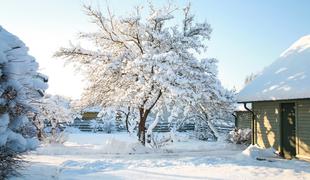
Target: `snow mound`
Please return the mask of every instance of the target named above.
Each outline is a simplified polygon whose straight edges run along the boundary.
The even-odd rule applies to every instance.
[[[269,66],[263,70],[263,72],[243,89],[239,93],[237,98],[238,102],[251,102],[255,101],[278,100],[295,99],[310,98],[310,73],[309,69],[310,65],[310,34],[300,39],[289,48],[274,62]]]
[[[132,137],[128,137],[128,134],[103,134],[81,133],[75,133],[77,134],[71,133],[73,134],[69,134],[69,139],[63,144],[47,144],[43,145],[34,152],[35,154],[46,155],[65,155],[69,154],[82,155],[88,155],[109,154],[143,154],[152,152],[153,150],[149,148],[145,147],[134,138]]]
[[[242,154],[248,157],[250,157],[254,159],[258,159],[278,158],[279,156],[277,154],[275,149],[271,148],[264,149],[256,145],[250,145],[249,147],[242,152]]]
[[[82,162],[78,161],[68,160],[61,164],[61,168],[62,166],[65,170],[64,169],[63,174],[67,174],[70,175],[70,174],[75,175],[78,173],[79,174],[86,174],[98,172],[103,170],[108,169],[111,167],[111,164],[107,163],[103,161],[95,161],[93,162],[81,161]]]
[[[71,127],[67,126],[69,127],[66,127],[64,131],[67,133],[81,133],[80,129],[79,128]]]
[[[111,139],[106,140],[105,144],[102,146],[101,147],[102,152],[108,154],[139,154],[148,153],[150,149],[149,149],[145,147],[140,143],[139,142],[135,143],[129,143],[125,141],[121,141],[113,138]]]

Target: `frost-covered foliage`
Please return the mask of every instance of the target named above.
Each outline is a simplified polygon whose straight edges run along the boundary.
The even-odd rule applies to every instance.
[[[229,141],[236,144],[250,144],[251,142],[251,129],[247,128],[245,129],[235,129],[229,133],[228,137],[228,141]]]
[[[60,131],[62,131],[64,127],[61,127],[61,124],[65,124],[71,122],[72,122],[75,117],[75,113],[71,109],[71,100],[61,96],[55,95],[49,95],[47,94],[41,99],[39,105],[38,103],[39,112],[36,116],[36,122],[35,124],[39,132],[39,137],[42,141],[46,138],[49,142],[62,142],[64,141],[64,137],[65,135]]]
[[[131,112],[127,112],[124,110],[116,110],[112,108],[102,108],[100,111],[97,107],[94,112],[99,112],[95,118],[91,120],[90,124],[90,128],[91,126],[93,132],[100,132],[111,133],[113,132],[126,130],[126,122],[128,125],[127,131],[131,133],[132,131],[133,133],[133,129],[131,126],[132,123],[131,120],[132,119],[129,114]],[[88,112],[92,112],[92,108],[83,108]]]
[[[125,129],[128,133],[132,134],[137,127],[139,121],[137,117],[139,117],[139,113],[133,108],[129,107],[125,108],[118,108],[117,111],[117,119],[116,124],[117,122],[117,128],[121,129]]]
[[[0,147],[4,147],[12,150],[13,151],[20,152],[35,148],[37,144],[36,135],[36,129],[33,123],[33,114],[36,110],[36,103],[42,96],[44,91],[47,87],[47,78],[43,75],[38,73],[38,64],[32,56],[28,55],[28,49],[23,42],[0,26]]]
[[[75,112],[71,110],[71,100],[67,98],[57,95],[51,95],[47,94],[41,100],[39,105],[40,109],[40,114],[38,114],[38,118],[40,119],[47,120],[51,122],[52,126],[56,126],[57,123],[67,122],[71,122],[75,116]]]
[[[103,108],[105,109],[101,110],[99,114],[97,115],[100,119],[101,120],[97,122],[101,122],[101,129],[103,132],[110,133],[116,131],[116,121],[118,117],[117,114],[113,109],[109,108]]]
[[[22,164],[25,162],[18,153],[15,152],[7,148],[3,147],[1,147],[0,150],[0,179],[5,179],[12,176],[18,176],[20,175],[17,170],[21,168],[22,168]]]
[[[202,127],[206,126],[206,128],[199,128],[201,129],[199,135],[204,134],[204,137],[212,138],[216,140],[219,138],[222,138],[220,134],[217,130],[215,126],[220,126],[218,127],[224,126],[228,124],[231,124],[233,120],[233,116],[231,114],[234,112],[236,100],[235,97],[235,92],[233,91],[229,91],[223,88],[219,88],[218,91],[219,94],[215,95],[215,98],[213,95],[212,101],[206,102],[202,102],[202,103],[199,108],[196,109],[195,114],[196,115],[200,117],[195,120],[198,121],[198,124],[202,124]],[[208,132],[204,132],[203,130],[207,131]]]
[[[83,33],[79,34],[81,39],[93,42],[94,48],[86,49],[79,45],[72,45],[68,48],[62,48],[54,55],[66,59],[70,62],[76,64],[78,68],[85,70],[89,81],[89,86],[86,90],[83,97],[84,102],[88,104],[99,104],[106,107],[112,107],[116,110],[130,107],[138,117],[138,135],[141,142],[145,145],[146,123],[147,118],[151,111],[155,114],[165,108],[171,112],[171,119],[176,121],[178,114],[187,114],[192,107],[197,107],[203,102],[211,103],[220,95],[221,87],[217,77],[217,60],[205,58],[199,60],[193,55],[206,50],[206,42],[210,37],[211,29],[209,23],[196,23],[193,15],[190,11],[190,4],[181,10],[170,4],[158,9],[151,4],[147,8],[148,17],[141,16],[142,8],[138,7],[132,14],[126,17],[116,17],[108,9],[106,14],[89,6],[84,6],[85,12],[98,27],[97,32]],[[174,24],[177,16],[182,18],[182,22]]]
[[[98,120],[91,120],[90,126],[91,126],[93,132],[97,132],[99,131],[107,133],[111,133],[116,131],[116,128],[115,119],[102,119]]]
[[[174,124],[175,125],[174,130],[175,131],[180,128],[183,124],[191,122],[195,124],[195,134],[198,139],[203,140],[219,140],[217,139],[222,138],[227,135],[222,133],[218,132],[217,127],[228,127],[233,124],[233,116],[231,115],[234,111],[235,107],[235,91],[229,91],[225,89],[219,84],[217,91],[218,94],[214,94],[211,96],[211,100],[207,101],[201,101],[198,106],[188,108],[188,111],[185,116],[181,116],[177,114],[173,115],[178,118]]]
[[[148,134],[147,139],[149,141],[149,145],[154,149],[159,149],[167,145],[172,143],[173,141],[173,139],[174,135],[170,134],[156,133],[152,133],[154,134]]]

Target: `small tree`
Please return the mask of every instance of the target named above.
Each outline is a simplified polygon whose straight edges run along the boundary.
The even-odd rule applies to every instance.
[[[173,107],[172,111],[176,110],[180,113],[186,106],[195,106],[204,99],[210,99],[212,94],[216,94],[217,84],[216,70],[213,65],[216,61],[213,59],[205,59],[199,60],[195,58],[194,54],[206,50],[205,41],[210,38],[211,29],[209,23],[195,23],[194,16],[190,12],[190,4],[180,11],[177,8],[170,4],[159,9],[157,9],[151,4],[148,6],[149,14],[145,19],[141,15],[142,8],[136,8],[134,12],[128,17],[116,17],[107,8],[107,15],[89,6],[84,6],[85,12],[98,27],[97,32],[85,33],[81,33],[80,38],[88,40],[94,43],[95,49],[86,49],[78,45],[72,45],[68,48],[61,48],[54,56],[67,59],[70,62],[77,64],[79,68],[86,70],[87,78],[90,84],[83,95],[83,99],[89,104],[100,104],[104,106],[114,107],[116,109],[130,107],[139,113],[138,130],[138,137],[142,144],[145,144],[145,134],[146,130],[145,123],[150,112],[158,112],[165,106],[168,108]],[[183,18],[181,23],[174,25],[171,23],[179,13],[182,13]]]
[[[74,113],[71,109],[71,105],[70,104],[71,100],[61,96],[55,95],[54,96],[50,95],[45,95],[43,99],[41,99],[40,103],[37,105],[40,111],[36,115],[35,119],[35,124],[38,130],[40,139],[43,140],[46,135],[44,131],[44,129],[48,123],[51,126],[49,132],[50,130],[51,137],[56,137],[53,140],[57,139],[58,135],[57,136],[57,131],[59,131],[59,127],[60,123],[64,123],[73,121],[74,117]]]

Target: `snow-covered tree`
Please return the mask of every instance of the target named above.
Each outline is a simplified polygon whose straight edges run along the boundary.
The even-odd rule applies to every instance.
[[[84,94],[83,99],[90,104],[99,104],[117,109],[130,107],[139,113],[138,135],[141,142],[145,145],[145,137],[146,129],[145,124],[150,112],[156,113],[161,111],[165,107],[174,114],[183,113],[187,113],[188,107],[197,107],[201,102],[212,101],[211,97],[217,94],[218,88],[218,82],[214,66],[217,60],[211,59],[204,59],[198,60],[194,54],[199,53],[206,50],[206,42],[210,37],[211,29],[209,23],[195,23],[194,16],[190,11],[190,4],[180,10],[170,4],[160,8],[155,8],[151,3],[148,7],[148,15],[145,19],[141,14],[142,8],[137,7],[133,13],[127,17],[117,17],[112,14],[108,7],[106,14],[89,6],[84,7],[86,13],[97,26],[99,30],[89,33],[81,33],[79,38],[93,42],[94,48],[86,49],[79,45],[72,45],[68,48],[62,48],[54,54],[57,57],[62,57],[75,64],[80,68],[85,70],[89,81],[89,85]],[[176,17],[182,15],[182,22],[174,24]]]
[[[209,98],[199,102],[198,106],[188,106],[186,109],[187,113],[176,114],[172,115],[178,120],[172,125],[174,125],[172,129],[174,132],[180,128],[185,124],[191,122],[195,124],[195,133],[197,138],[204,140],[209,140],[211,137],[214,141],[225,136],[221,136],[216,127],[226,126],[226,127],[233,123],[232,121],[234,120],[232,114],[235,108],[235,102],[236,104],[235,96],[235,92],[223,88],[219,81],[217,83],[217,88]]]
[[[43,139],[46,134],[44,136],[44,127],[45,129],[47,125],[50,125],[48,132],[53,136],[57,136],[56,132],[60,123],[72,122],[75,117],[75,113],[71,110],[71,100],[67,98],[57,95],[52,95],[46,94],[40,101],[37,105],[40,111],[36,114],[35,119],[36,119],[35,124],[39,132],[39,138]]]
[[[42,96],[44,91],[47,87],[46,81],[46,77],[38,73],[38,64],[32,56],[28,55],[28,49],[23,42],[0,26],[0,147],[4,147],[14,151],[19,152],[34,148],[36,135],[36,130],[32,121],[32,115],[36,110],[36,104]]]
[[[216,128],[216,126],[226,126],[229,124],[233,123],[233,118],[232,113],[234,112],[235,108],[236,101],[235,97],[235,93],[232,89],[232,91],[227,90],[220,85],[218,86],[222,88],[219,88],[217,92],[218,94],[211,96],[212,97],[210,101],[204,102],[197,108],[195,112],[200,118],[196,119],[199,121],[202,120],[207,126],[206,130],[210,131],[213,136],[214,139],[222,138]]]

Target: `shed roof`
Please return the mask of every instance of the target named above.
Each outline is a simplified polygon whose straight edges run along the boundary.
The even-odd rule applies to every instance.
[[[100,112],[102,108],[99,106],[90,106],[85,108],[81,111],[84,112],[96,112],[96,113]]]
[[[263,101],[278,100],[301,99],[305,99],[310,98],[310,34],[301,38],[285,51],[281,54],[279,58],[266,68],[250,83],[242,89],[239,93],[237,98],[238,102],[248,102]]]

